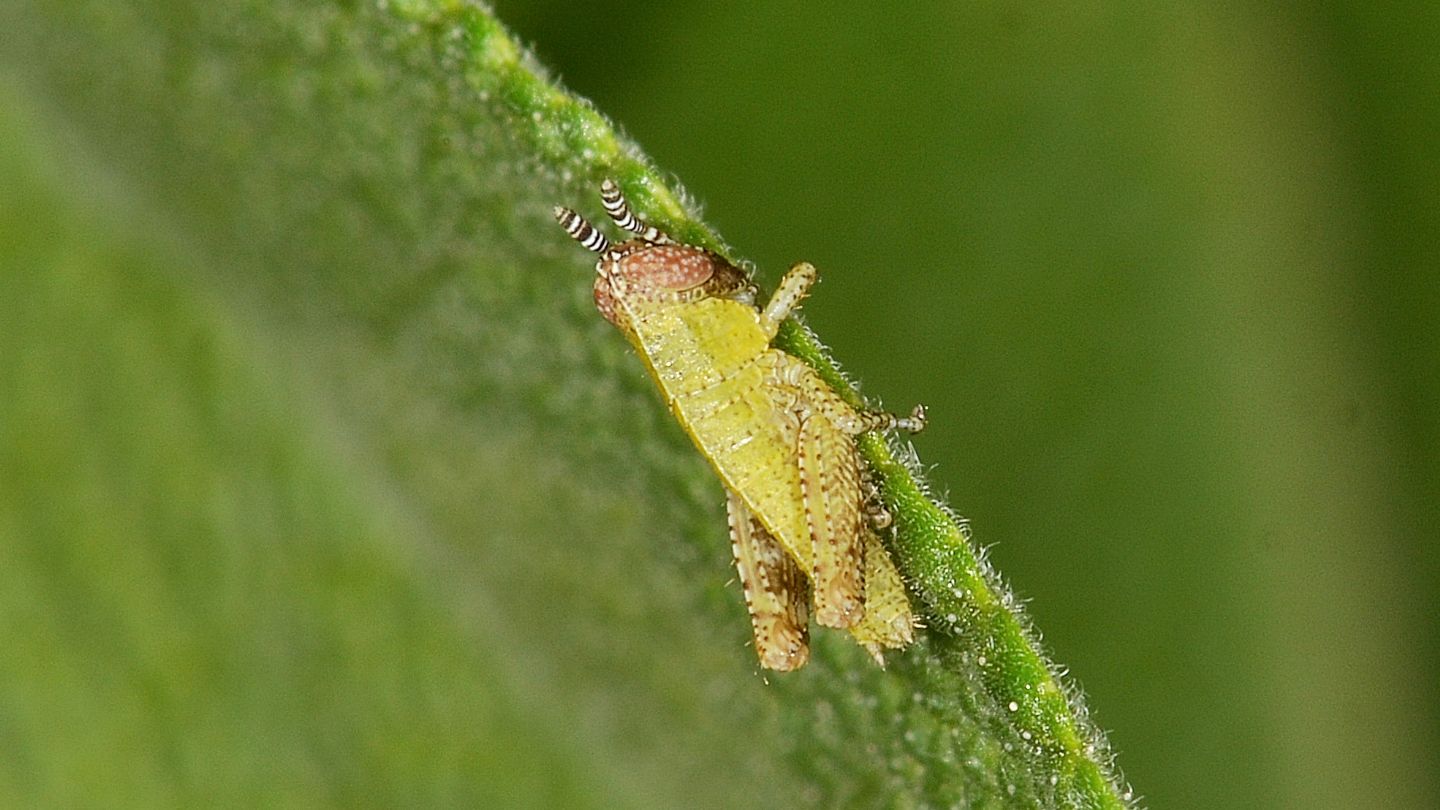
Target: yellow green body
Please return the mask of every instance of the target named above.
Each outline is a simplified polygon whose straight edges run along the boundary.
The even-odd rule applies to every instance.
[[[867,499],[855,437],[866,431],[903,426],[915,431],[924,425],[922,409],[907,419],[851,408],[803,362],[770,346],[780,322],[793,310],[817,277],[812,265],[793,266],[763,310],[753,305],[754,289],[743,272],[711,251],[681,244],[631,214],[617,186],[607,180],[600,197],[614,223],[639,237],[616,245],[572,210],[557,207],[556,218],[571,237],[598,254],[594,292],[597,309],[626,335],[645,362],[673,413],[724,482],[732,543],[762,667],[786,671],[803,665],[808,657],[808,625],[812,610],[817,624],[846,629],[882,664],[880,650],[910,644],[915,624],[901,576],[867,519]]]
[[[847,464],[858,465],[853,437],[828,420],[820,403],[806,401],[816,386],[829,390],[807,365],[771,346],[755,306],[729,298],[707,298],[692,302],[658,303],[643,299],[625,302],[633,340],[673,413],[730,490],[806,573],[815,570],[812,522],[802,491],[798,413],[808,409],[812,427],[820,424],[819,453],[845,454]],[[886,549],[862,519],[864,495],[858,484],[858,466],[850,487],[832,500],[849,501],[853,514],[850,521],[861,534],[860,579],[864,592],[862,617],[848,628],[856,640],[878,657],[878,648],[903,646],[911,641],[913,621],[902,579]],[[777,381],[781,368],[810,377],[809,386]],[[823,404],[831,408],[848,406],[832,394]]]

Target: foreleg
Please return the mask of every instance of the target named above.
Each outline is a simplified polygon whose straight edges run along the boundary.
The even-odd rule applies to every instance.
[[[792,266],[781,280],[779,285],[760,315],[760,324],[768,340],[773,340],[777,333],[780,325],[798,306],[818,277],[818,272],[814,266],[807,262],[801,262]]]

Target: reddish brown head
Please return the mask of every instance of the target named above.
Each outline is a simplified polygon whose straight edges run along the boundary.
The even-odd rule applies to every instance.
[[[659,303],[680,303],[713,296],[732,297],[743,295],[748,288],[748,280],[743,272],[715,253],[697,247],[678,244],[666,234],[640,220],[631,213],[616,185],[608,180],[602,185],[601,196],[607,212],[619,227],[638,235],[634,239],[615,245],[573,210],[557,207],[554,215],[568,233],[588,249],[600,254],[594,288],[595,303],[603,316],[623,330],[628,330],[628,316],[620,302],[642,300]]]
[[[622,300],[642,300],[660,303],[680,303],[713,296],[732,297],[744,288],[747,282],[743,273],[718,255],[696,247],[673,244],[657,245],[633,239],[602,255],[596,266],[597,272],[594,288],[595,301],[603,316],[623,329],[625,315],[618,305]]]

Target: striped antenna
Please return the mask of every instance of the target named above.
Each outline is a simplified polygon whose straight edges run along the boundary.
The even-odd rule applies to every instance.
[[[610,250],[611,245],[608,239],[576,212],[567,208],[557,206],[552,210],[557,221],[569,235],[587,249],[597,253],[604,253]]]
[[[607,178],[602,183],[600,195],[605,210],[618,227],[638,235],[642,240],[656,244],[674,244],[674,239],[635,216],[629,208],[619,187],[613,180]]]

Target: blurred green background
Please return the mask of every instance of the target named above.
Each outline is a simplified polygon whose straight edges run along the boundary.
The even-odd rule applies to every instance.
[[[741,10],[703,3],[495,2],[496,11],[572,89],[593,101],[705,205],[706,218],[771,283],[790,261],[810,259],[824,277],[804,316],[870,396],[932,409],[919,453],[1080,686],[1136,789],[1155,807],[1425,807],[1440,804],[1440,645],[1434,616],[1440,585],[1440,216],[1440,14],[1433,5],[1085,5],[786,3]],[[0,441],[0,797],[28,804],[178,806],[222,796],[237,805],[664,805],[691,790],[758,800],[736,775],[680,762],[668,747],[741,757],[747,739],[684,726],[695,706],[746,707],[748,663],[737,662],[742,623],[708,638],[736,606],[721,582],[686,579],[725,558],[722,537],[654,559],[646,529],[715,499],[704,487],[663,492],[682,506],[629,508],[624,495],[670,485],[673,435],[622,453],[601,439],[576,462],[550,460],[579,426],[667,431],[601,323],[585,336],[603,348],[564,352],[568,320],[539,311],[529,331],[469,314],[542,285],[520,272],[502,276],[499,294],[464,290],[468,244],[542,234],[544,207],[500,214],[429,172],[430,197],[407,189],[437,142],[402,113],[440,102],[423,87],[397,94],[382,48],[346,91],[398,113],[367,131],[350,128],[328,86],[293,82],[282,104],[263,97],[289,46],[364,51],[365,45],[251,6],[28,4],[0,11],[0,123]],[[415,145],[415,164],[367,166],[337,192],[323,182],[349,169],[275,133],[308,117],[332,125],[335,155],[366,139]],[[609,628],[639,618],[675,646],[658,654],[675,666],[738,670],[737,685],[681,685],[626,668],[651,649]],[[612,400],[553,382],[569,368],[595,366],[626,381]],[[239,44],[257,59],[255,95],[207,55]],[[613,585],[637,577],[675,612],[647,613]],[[603,492],[573,487],[574,469],[610,468]],[[334,268],[333,277],[287,275],[277,256]],[[419,349],[411,318],[444,337]],[[618,766],[588,753],[621,739]],[[493,386],[469,388],[468,367],[485,369]],[[430,412],[417,387],[457,406]],[[582,312],[585,288],[553,308]],[[644,739],[669,722],[681,738]]]

